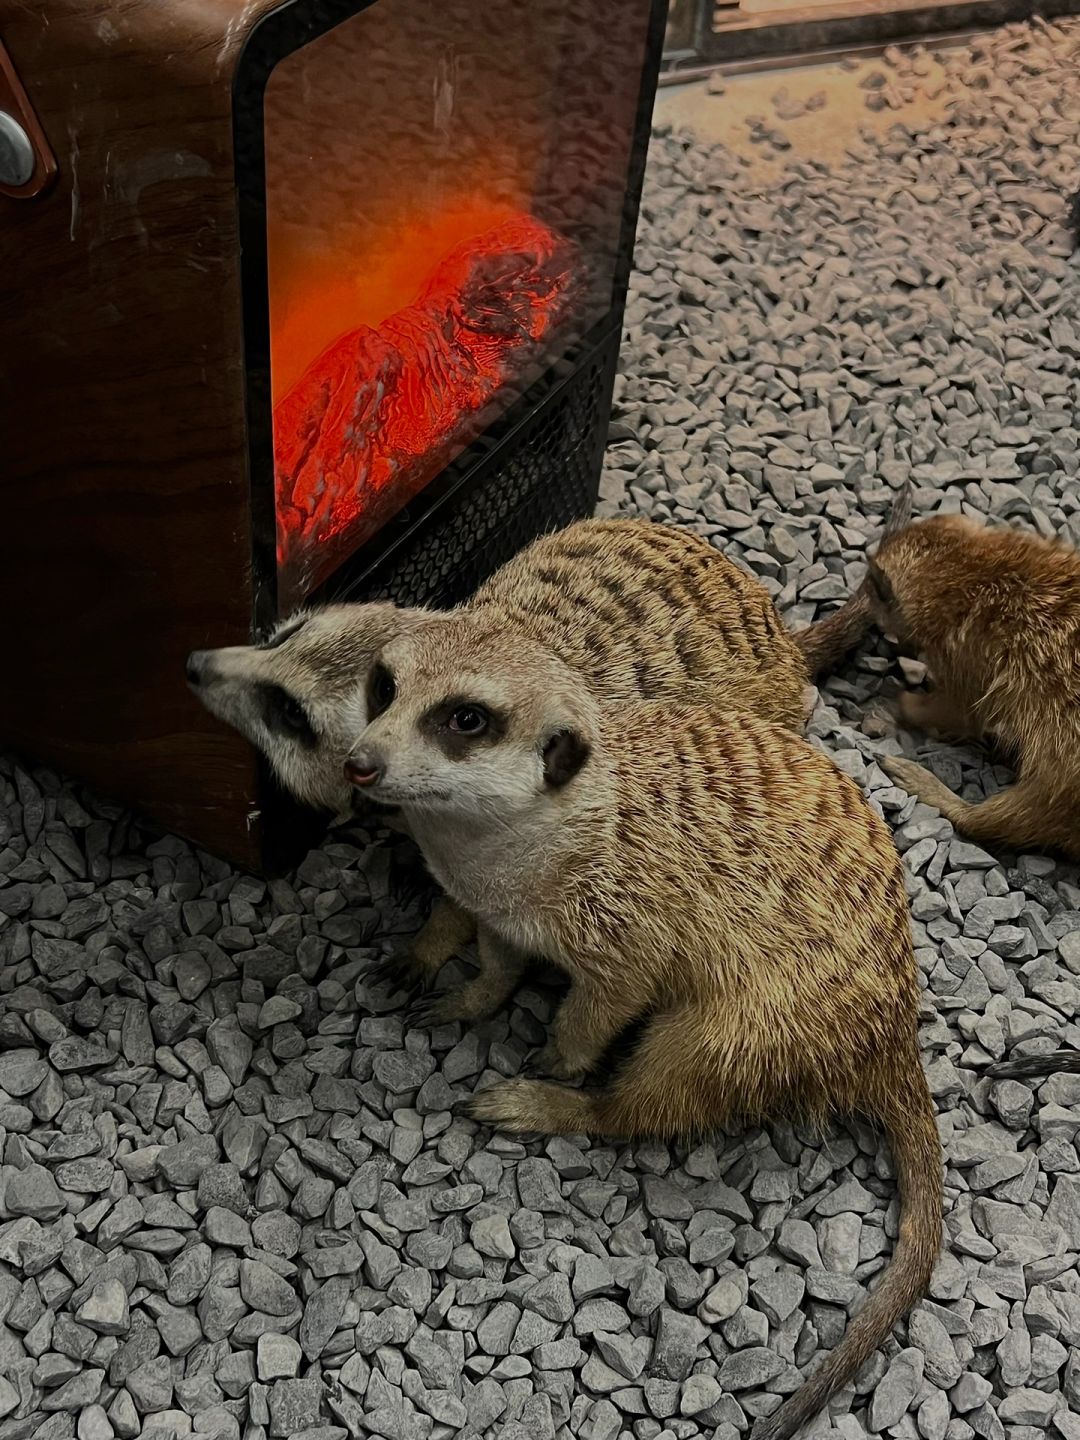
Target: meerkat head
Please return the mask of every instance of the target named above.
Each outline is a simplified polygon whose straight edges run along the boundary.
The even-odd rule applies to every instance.
[[[882,631],[897,638],[901,644],[917,643],[922,629],[925,610],[934,606],[945,581],[965,569],[964,554],[984,533],[984,529],[962,515],[939,515],[907,525],[895,534],[886,536],[868,565],[868,581],[874,620]]]
[[[509,820],[567,787],[589,761],[596,738],[597,709],[578,676],[543,646],[493,627],[480,616],[464,614],[432,623],[389,643],[372,666],[366,697],[367,724],[353,746],[344,769],[352,785],[377,801],[414,810]]]
[[[186,664],[189,686],[212,714],[240,731],[265,754],[282,785],[300,801],[343,818],[351,812],[354,793],[343,775],[343,764],[355,734],[357,711],[362,706],[372,659],[388,640],[426,619],[424,611],[400,609],[389,603],[337,605],[297,615],[282,623],[265,643],[192,652]]]

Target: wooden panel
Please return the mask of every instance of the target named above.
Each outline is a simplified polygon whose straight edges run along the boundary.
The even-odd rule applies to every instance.
[[[259,840],[247,817],[259,804],[255,762],[246,744],[210,719],[185,688],[183,662],[189,649],[247,638],[252,605],[238,261],[231,147],[230,87],[238,48],[251,25],[275,0],[239,5],[233,0],[0,0],[0,34],[60,165],[57,183],[33,201],[0,198],[0,446],[0,489],[4,543],[0,596],[7,620],[0,722],[2,742],[78,776],[224,855],[253,863]]]

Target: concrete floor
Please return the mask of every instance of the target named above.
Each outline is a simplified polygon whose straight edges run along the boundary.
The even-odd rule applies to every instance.
[[[840,162],[864,129],[880,136],[898,122],[916,131],[930,127],[945,114],[945,92],[941,59],[947,51],[926,52],[926,72],[910,100],[895,94],[899,108],[868,109],[866,79],[877,71],[891,81],[893,73],[879,54],[854,61],[802,65],[728,76],[717,74],[711,80],[661,88],[657,96],[655,119],[692,131],[702,140],[715,142],[758,163],[763,180],[774,178],[791,158],[814,158],[833,164]],[[822,91],[827,98],[823,107],[786,121],[777,116],[774,101],[785,93],[790,102],[804,102]],[[788,151],[778,151],[767,142],[753,142],[750,136],[761,118],[768,129],[781,131],[791,143]]]

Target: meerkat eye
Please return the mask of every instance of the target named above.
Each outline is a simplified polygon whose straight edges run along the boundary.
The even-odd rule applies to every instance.
[[[298,701],[290,695],[285,694],[280,706],[279,714],[286,727],[298,733],[306,732],[310,726],[305,711]]]
[[[274,734],[294,737],[310,748],[317,743],[317,736],[304,706],[282,687],[270,685],[262,688],[263,719],[269,731]]]
[[[396,686],[393,676],[385,667],[380,665],[376,669],[373,682],[373,697],[378,705],[384,708],[392,703],[396,695]]]
[[[489,723],[489,716],[483,708],[475,705],[466,705],[458,708],[449,716],[448,727],[452,732],[465,735],[479,735],[485,732]]]

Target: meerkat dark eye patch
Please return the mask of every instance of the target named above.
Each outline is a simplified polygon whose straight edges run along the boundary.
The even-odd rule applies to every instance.
[[[396,685],[393,675],[385,665],[380,662],[374,665],[368,677],[367,692],[368,720],[373,720],[387,710],[396,697]]]
[[[506,734],[506,723],[504,717],[486,705],[459,695],[432,707],[421,721],[421,727],[432,736],[449,759],[464,759],[479,745],[497,743]]]
[[[589,758],[590,748],[587,742],[573,730],[563,730],[550,737],[542,749],[545,782],[553,788],[561,788],[577,775]]]
[[[283,644],[306,625],[308,617],[305,616],[283,625],[268,639],[260,643],[256,648],[263,650],[274,650]]]
[[[281,687],[274,685],[261,685],[258,690],[264,724],[272,734],[295,740],[307,749],[313,749],[317,746],[318,738],[303,705]]]

